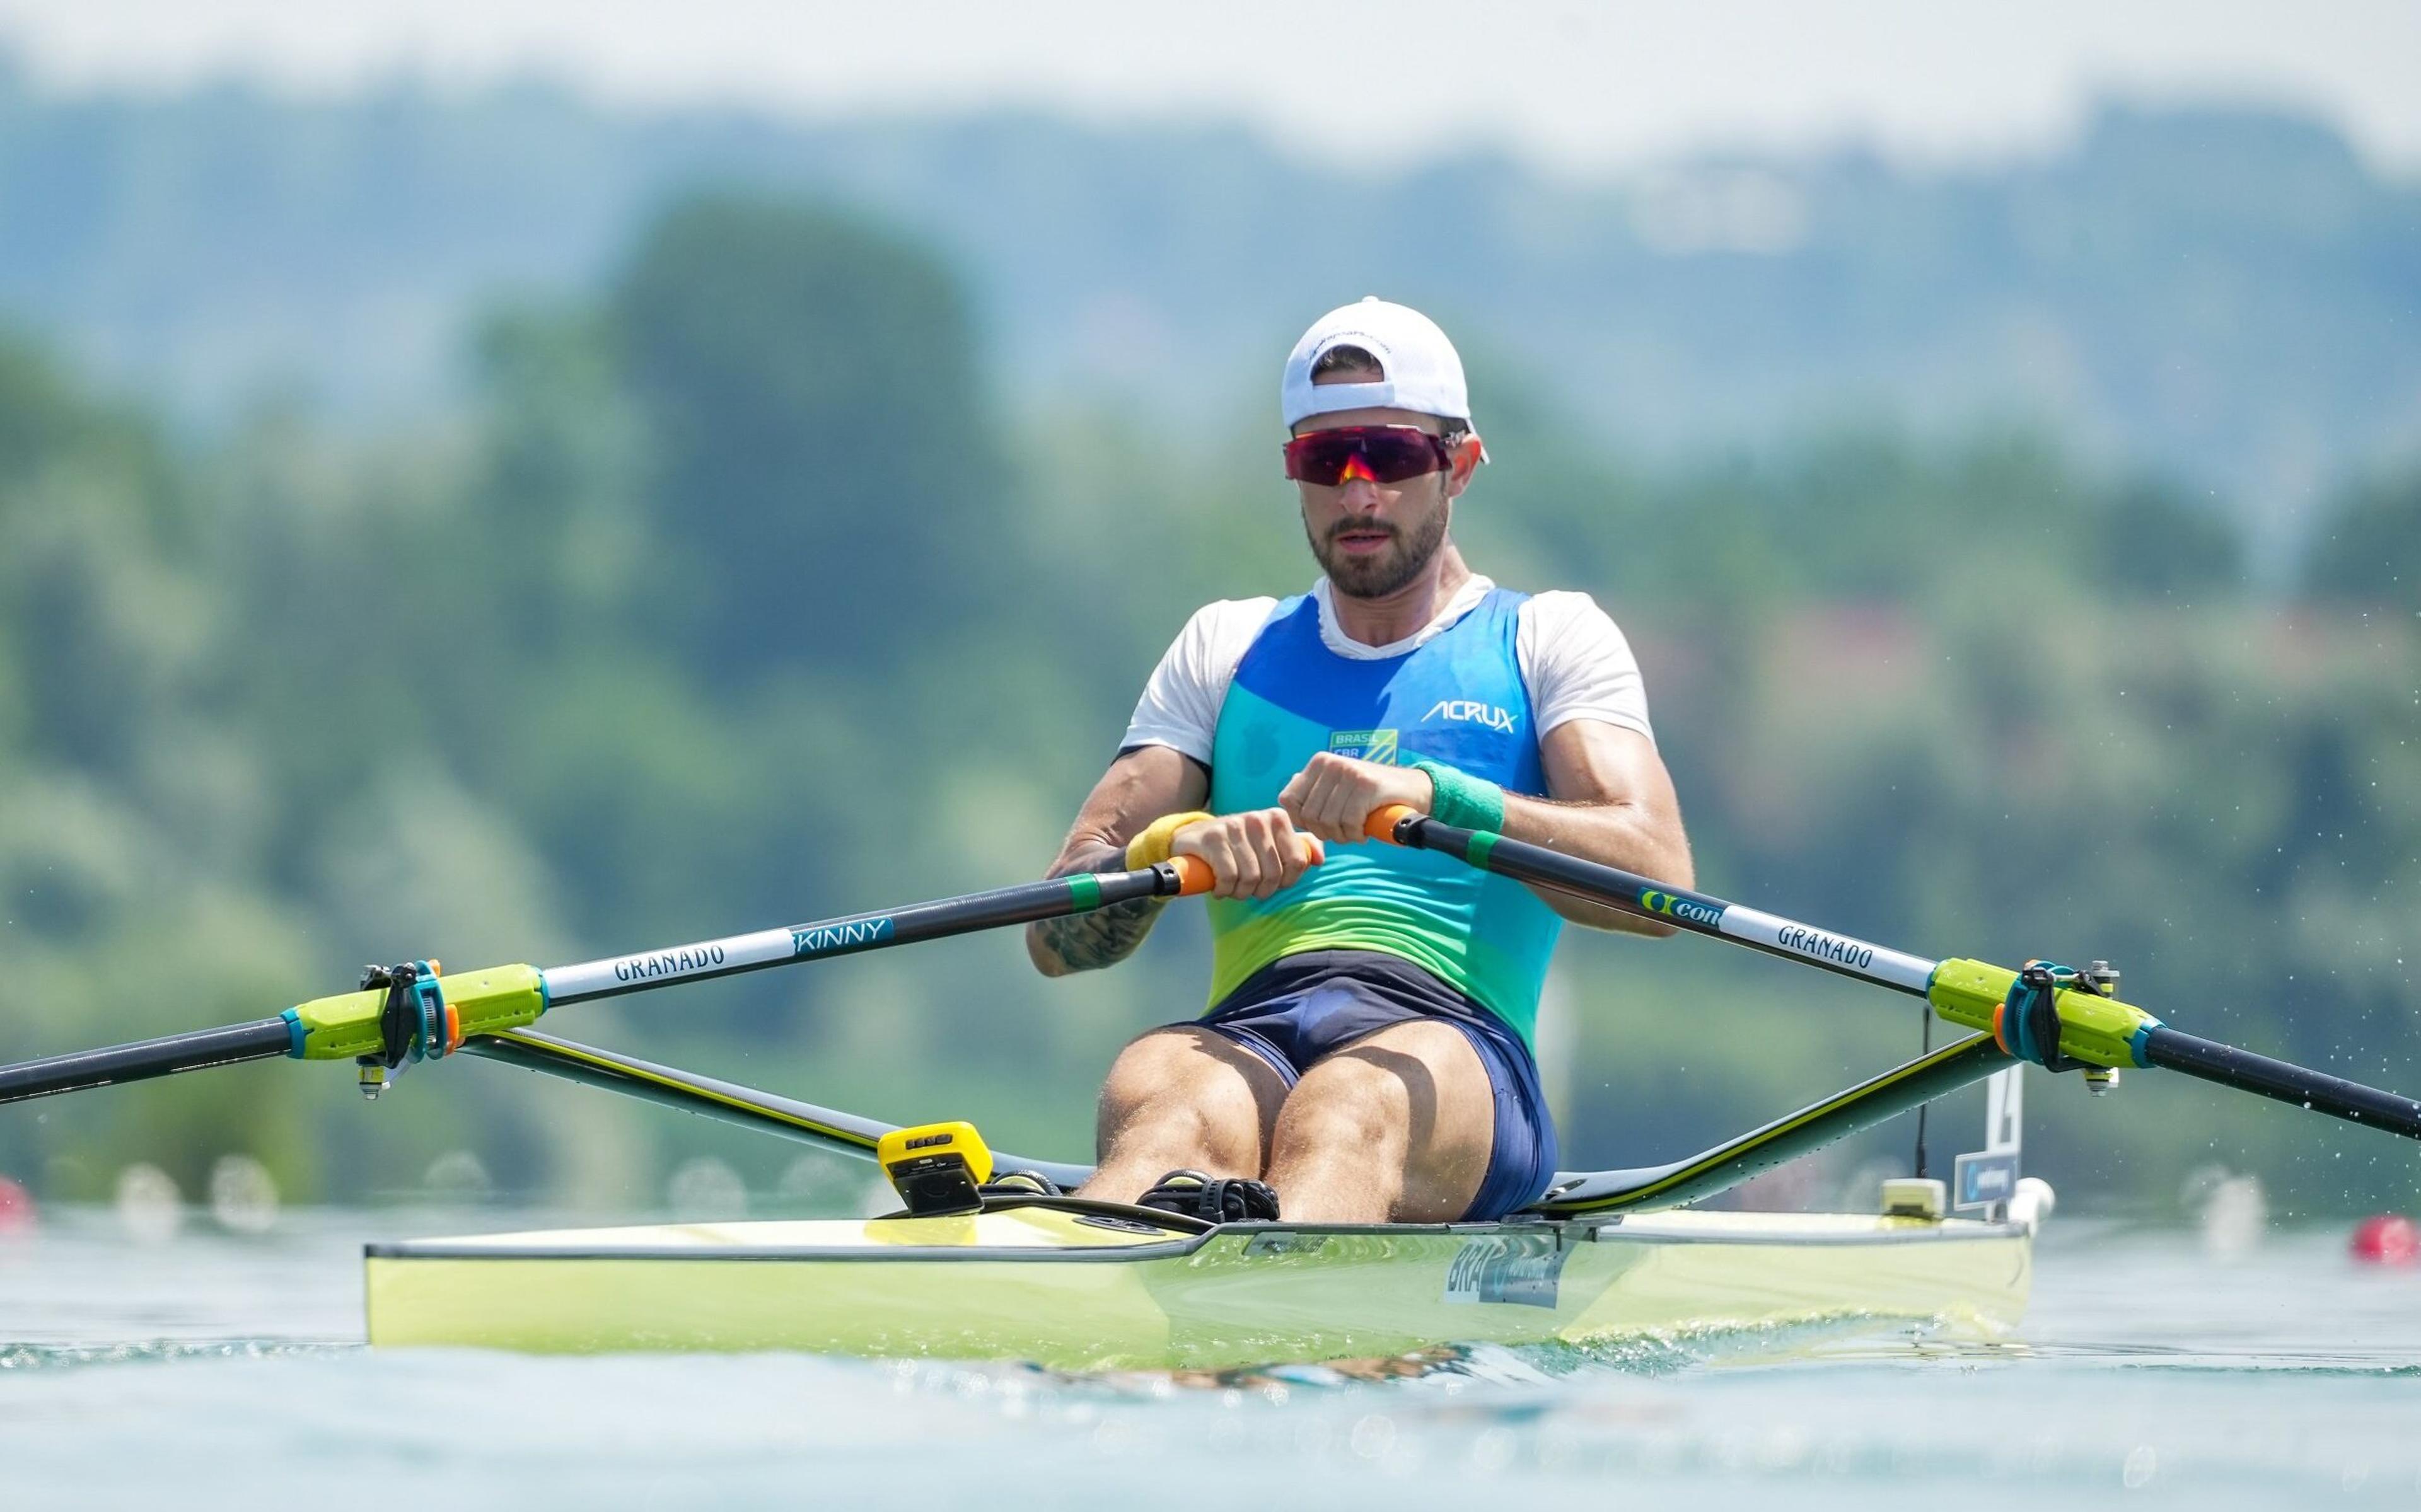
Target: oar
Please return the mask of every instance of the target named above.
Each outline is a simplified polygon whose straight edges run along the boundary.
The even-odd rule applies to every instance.
[[[1213,881],[1209,866],[1195,857],[1182,856],[1137,870],[1082,873],[925,903],[546,969],[513,965],[441,975],[429,962],[398,969],[376,988],[311,1001],[253,1021],[0,1067],[0,1104],[218,1066],[275,1057],[362,1061],[365,1088],[374,1092],[406,1064],[452,1053],[466,1038],[526,1027],[552,1007],[716,977],[1070,915],[1132,900],[1205,893]]]
[[[2005,1051],[2052,1066],[2161,1068],[2421,1140],[2421,1101],[2170,1029],[2152,1014],[2101,993],[2083,976],[2020,973],[1973,959],[1931,960],[1501,835],[1447,825],[1401,805],[1389,805],[1367,820],[1371,838],[1443,853],[1492,873],[1578,896],[1672,927],[1724,940],[1929,1000],[1942,1019],[1994,1035]],[[2046,999],[2056,1021],[2038,1021],[2029,1010]]]

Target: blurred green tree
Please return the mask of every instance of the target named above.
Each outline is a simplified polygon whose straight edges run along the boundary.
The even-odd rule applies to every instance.
[[[2339,500],[2335,518],[2315,546],[2307,564],[2304,581],[2310,596],[2421,611],[2421,461],[2402,469],[2351,487]]]
[[[2209,601],[2241,595],[2247,565],[2243,538],[2228,522],[2191,503],[2179,489],[2163,480],[2145,478],[2121,488],[2104,507],[2092,560],[2083,564],[2085,580],[2119,595],[2159,595]]]
[[[1010,483],[979,373],[973,322],[956,280],[925,248],[833,211],[807,205],[714,195],[676,206],[647,231],[609,303],[614,333],[654,449],[648,508],[659,558],[648,572],[703,678],[728,687],[786,664],[863,675],[895,667],[906,647],[937,629],[979,621],[1000,600]]]

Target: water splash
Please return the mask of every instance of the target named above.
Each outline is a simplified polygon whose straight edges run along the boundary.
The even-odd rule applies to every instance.
[[[252,1339],[226,1340],[152,1340],[87,1345],[0,1344],[0,1371],[86,1369],[113,1365],[173,1364],[189,1362],[335,1357],[364,1353],[367,1347],[357,1343]]]

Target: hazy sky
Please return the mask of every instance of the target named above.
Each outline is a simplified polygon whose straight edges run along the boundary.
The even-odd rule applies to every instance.
[[[405,70],[460,83],[537,70],[621,101],[737,103],[805,114],[1023,102],[1095,117],[1240,117],[1295,148],[1325,155],[1424,154],[1476,138],[1570,167],[1615,166],[1702,145],[1816,146],[1858,137],[1910,158],[1955,158],[2039,149],[2056,142],[2090,97],[2260,99],[2298,104],[2338,122],[2377,163],[2421,172],[2421,0],[2333,0],[2296,5],[2220,0],[1913,0],[1456,5],[1431,0],[1151,5],[1143,0],[872,0],[850,7],[764,0],[0,0],[0,27],[45,79],[62,86],[171,85],[230,70],[320,92]]]

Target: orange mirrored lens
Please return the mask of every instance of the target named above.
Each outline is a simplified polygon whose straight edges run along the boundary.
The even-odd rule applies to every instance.
[[[1300,435],[1285,444],[1286,476],[1319,486],[1335,487],[1357,477],[1382,484],[1395,483],[1450,466],[1453,451],[1443,440],[1411,426],[1344,427]]]

